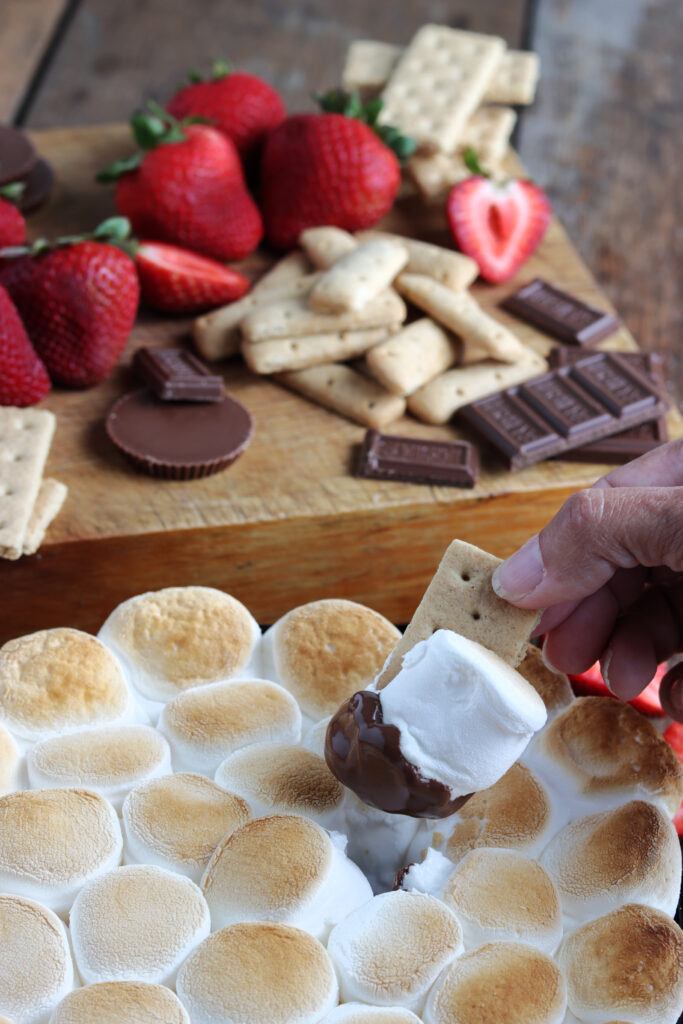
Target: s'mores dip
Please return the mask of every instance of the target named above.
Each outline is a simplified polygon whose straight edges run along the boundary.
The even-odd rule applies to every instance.
[[[675,1024],[683,1006],[683,934],[674,920],[682,871],[680,847],[672,819],[683,799],[683,768],[653,722],[609,697],[574,697],[567,678],[550,670],[529,640],[536,616],[504,605],[489,586],[497,559],[464,543],[452,543],[404,633],[372,609],[346,599],[328,598],[291,609],[263,632],[242,602],[210,587],[175,587],[131,598],[110,613],[97,638],[66,627],[14,639],[0,651],[0,1020],[18,1024],[482,1024],[495,1020],[512,1024]]]

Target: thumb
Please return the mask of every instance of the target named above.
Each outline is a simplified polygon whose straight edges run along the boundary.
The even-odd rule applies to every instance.
[[[542,531],[498,567],[493,577],[493,588],[499,596],[524,608],[544,608],[564,602],[580,600],[596,592],[621,568],[666,566],[677,573],[683,571],[683,487],[627,487],[591,488],[573,494]]]

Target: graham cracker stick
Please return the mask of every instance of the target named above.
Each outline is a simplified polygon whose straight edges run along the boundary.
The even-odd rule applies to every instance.
[[[524,357],[514,364],[503,364],[490,360],[467,366],[461,366],[447,371],[413,392],[407,400],[411,413],[424,422],[435,424],[447,423],[457,410],[473,401],[537,376],[547,371],[547,362],[541,356],[529,349],[525,349]]]
[[[361,310],[334,314],[317,312],[310,309],[307,298],[295,298],[283,300],[249,313],[242,322],[242,329],[245,340],[252,342],[322,333],[330,333],[376,327],[384,327],[404,321],[406,314],[405,305],[395,291],[388,289],[370,302]]]
[[[200,354],[209,361],[217,361],[239,354],[241,335],[241,322],[250,312],[283,300],[291,299],[308,293],[317,279],[318,274],[310,274],[303,277],[295,277],[278,285],[250,292],[243,298],[199,317],[193,323],[193,339]]]
[[[434,244],[385,232],[371,230],[359,233],[356,237],[359,242],[377,238],[391,239],[401,243],[408,250],[408,263],[399,278],[406,274],[427,275],[454,292],[464,291],[472,284],[478,275],[479,270],[476,261],[465,255],[450,249],[443,248]]]
[[[307,229],[300,234],[299,241],[308,258],[317,269],[326,270],[333,266],[336,262],[357,246],[357,242],[353,235],[342,229],[332,226],[321,226]]]
[[[368,351],[365,360],[372,376],[393,394],[408,395],[442,373],[458,360],[461,343],[443,328],[428,318],[423,318],[412,323]]]
[[[60,510],[67,496],[68,488],[62,483],[52,478],[45,478],[41,483],[36,501],[29,519],[24,537],[22,554],[27,555],[35,553],[41,545],[48,527]]]
[[[300,250],[294,250],[283,257],[261,276],[252,287],[249,294],[253,296],[269,289],[286,285],[291,285],[291,283],[304,277],[312,272],[313,268],[306,254]]]
[[[466,358],[468,347],[474,350],[467,361],[488,357],[504,362],[513,363],[521,359],[528,350],[505,325],[488,315],[468,292],[455,293],[427,276],[408,274],[404,272],[396,282],[396,288],[402,295],[444,326],[464,340]]]
[[[491,650],[512,666],[518,666],[525,655],[530,634],[540,619],[540,612],[519,609],[497,597],[491,586],[492,575],[501,560],[483,550],[459,540],[454,540],[447,549],[430,583],[403,636],[389,658],[376,683],[378,689],[383,688],[400,670],[403,656],[417,643],[428,638],[438,629],[449,629]]]
[[[0,451],[3,457],[0,461],[0,557],[15,560],[21,556],[29,520],[36,502],[45,464],[56,425],[56,417],[49,411],[30,408],[0,407]]]
[[[389,239],[377,238],[357,245],[338,260],[317,281],[309,296],[309,306],[319,312],[339,313],[362,310],[374,299],[387,289],[408,261],[408,251],[400,242]]]
[[[505,50],[505,42],[497,37],[462,31],[438,25],[425,25],[417,33],[395,67],[382,94],[384,105],[379,115],[380,122],[394,126],[415,139],[419,147],[427,151],[453,152],[457,147],[467,120],[479,105]]]
[[[386,340],[390,332],[387,328],[381,327],[364,330],[310,335],[295,338],[275,339],[253,343],[243,340],[241,350],[246,363],[253,372],[262,374],[301,369],[326,363],[342,361],[362,355],[374,346]]]
[[[379,430],[400,417],[405,410],[405,399],[389,394],[377,383],[343,364],[328,364],[297,371],[277,374],[274,379],[309,399],[355,422]]]

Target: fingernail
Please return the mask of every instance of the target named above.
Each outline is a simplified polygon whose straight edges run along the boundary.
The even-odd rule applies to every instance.
[[[492,585],[495,592],[502,598],[511,602],[515,602],[527,597],[539,586],[543,579],[545,571],[539,545],[538,536],[533,536],[522,547],[499,566],[493,574]]]
[[[605,684],[612,693],[615,693],[610,683],[609,676],[610,667],[613,656],[613,652],[612,648],[608,646],[604,652],[600,660],[600,671]]]
[[[683,718],[683,663],[679,663],[667,672],[662,680],[659,693],[663,709],[668,716],[680,722]]]

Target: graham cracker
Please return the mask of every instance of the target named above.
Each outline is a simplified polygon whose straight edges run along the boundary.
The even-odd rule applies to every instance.
[[[366,99],[380,92],[389,78],[404,51],[403,47],[383,42],[364,40],[356,40],[349,46],[342,74],[342,85],[345,90],[359,92],[361,98]]]
[[[249,294],[253,296],[269,289],[289,284],[311,273],[313,268],[306,254],[301,250],[294,250],[284,256],[261,276],[252,287]]]
[[[31,408],[0,407],[0,557],[15,560],[22,555],[27,527],[37,498],[56,423],[56,417],[50,411]]]
[[[517,119],[515,110],[508,106],[485,106],[478,109],[468,120],[464,128],[459,150],[473,149],[482,164],[497,166],[505,156]]]
[[[243,340],[241,351],[246,363],[253,372],[262,374],[301,369],[327,363],[341,361],[362,355],[374,346],[386,340],[390,333],[389,329],[382,327],[364,330],[310,335],[294,338],[273,339],[254,343]]]
[[[382,94],[384,105],[379,115],[380,122],[394,126],[413,138],[424,151],[441,151],[452,153],[458,146],[467,120],[479,105],[505,50],[505,42],[498,37],[463,31],[437,25],[425,25],[418,31],[395,67]]]
[[[312,334],[331,333],[375,327],[386,327],[404,321],[406,314],[406,306],[393,289],[387,289],[366,305],[363,309],[338,313],[321,313],[311,309],[306,298],[296,298],[284,299],[249,313],[242,322],[243,337],[248,341],[256,342],[278,338],[286,338]]]
[[[448,629],[482,645],[514,667],[520,664],[525,655],[530,634],[540,619],[540,612],[519,609],[498,597],[492,589],[491,578],[501,559],[461,540],[454,540],[447,549],[430,583],[403,636],[389,658],[375,685],[381,690],[400,670],[403,656],[417,643],[428,638],[438,629]]]
[[[506,50],[484,94],[482,102],[518,105],[527,105],[533,102],[540,71],[540,59],[536,53],[528,51]]]
[[[455,337],[429,318],[423,318],[412,323],[367,351],[366,362],[372,376],[393,394],[408,395],[442,373],[457,362],[462,344]]]
[[[441,374],[412,393],[408,399],[408,406],[412,414],[424,422],[435,424],[447,423],[457,410],[481,398],[538,376],[547,371],[547,361],[527,347],[522,358],[514,364],[504,364],[489,359],[472,365],[456,367]]]
[[[327,270],[341,258],[356,247],[357,242],[353,235],[343,229],[333,226],[321,226],[304,230],[299,237],[299,242],[311,263],[318,269]]]
[[[274,379],[307,398],[355,422],[380,430],[401,416],[405,410],[405,400],[384,390],[376,381],[372,380],[343,364],[327,364],[297,371],[277,374]]]
[[[416,153],[409,158],[406,163],[406,172],[424,200],[429,201],[441,197],[456,184],[470,177],[471,173],[464,163],[462,157],[462,153],[459,149],[455,154],[435,153]],[[489,166],[489,172],[499,169]]]
[[[369,230],[358,234],[356,238],[360,241],[379,238],[391,239],[401,243],[408,251],[408,261],[403,273],[425,275],[432,278],[452,291],[463,291],[471,285],[478,275],[479,269],[475,260],[461,253],[430,243],[385,232]]]
[[[378,238],[357,244],[323,273],[310,292],[309,299],[310,308],[320,312],[337,313],[362,310],[374,299],[388,288],[408,261],[408,250],[398,240]]]
[[[23,543],[23,555],[35,554],[41,544],[49,526],[60,510],[67,496],[68,488],[62,483],[53,478],[44,478],[41,483],[36,501],[28,521]]]

